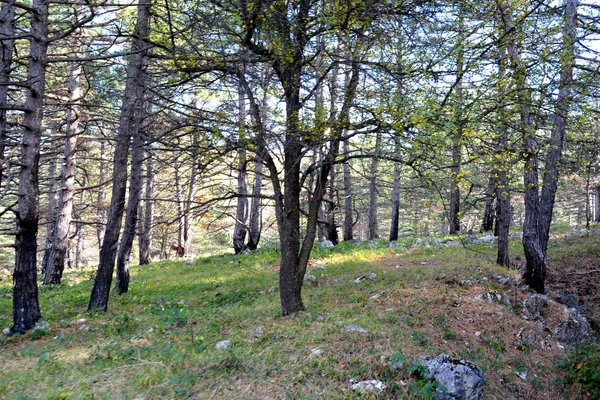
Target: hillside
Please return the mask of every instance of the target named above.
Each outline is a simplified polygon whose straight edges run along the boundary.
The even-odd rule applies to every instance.
[[[278,398],[300,399],[341,398],[427,398],[428,385],[410,372],[412,363],[422,357],[445,353],[473,361],[484,370],[486,385],[483,399],[589,399],[583,386],[568,381],[564,359],[572,354],[551,335],[563,312],[555,289],[578,295],[592,319],[598,321],[599,313],[595,274],[600,259],[599,236],[574,232],[556,234],[550,246],[549,304],[541,310],[542,320],[530,321],[523,319],[522,303],[529,295],[517,283],[518,272],[493,266],[494,246],[477,240],[407,239],[392,248],[384,241],[343,243],[333,249],[314,249],[309,272],[316,278],[306,284],[303,293],[308,311],[287,319],[279,316],[277,263],[278,251],[269,248],[243,256],[224,255],[187,260],[159,262],[143,268],[133,268],[130,293],[120,296],[111,296],[108,314],[84,314],[92,284],[90,270],[69,271],[61,288],[40,290],[40,300],[46,326],[20,337],[0,336],[0,362],[5,373],[0,374],[0,398],[11,399],[161,399],[178,398],[251,399]],[[0,285],[0,327],[11,326],[10,278],[4,275]],[[382,394],[352,391],[352,383],[372,379],[383,381],[388,387]],[[496,292],[502,296],[499,303],[478,300],[477,295]],[[519,240],[514,238],[511,250],[516,263],[521,263]],[[390,369],[389,360],[405,360],[399,370]],[[367,332],[343,332],[348,325],[356,325]]]

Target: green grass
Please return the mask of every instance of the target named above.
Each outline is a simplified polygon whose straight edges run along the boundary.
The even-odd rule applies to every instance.
[[[266,249],[243,256],[224,255],[198,258],[193,266],[180,261],[166,261],[132,269],[130,292],[121,296],[111,295],[108,313],[84,314],[91,290],[90,270],[68,271],[62,287],[40,290],[40,302],[48,329],[13,337],[0,336],[0,363],[8,373],[0,374],[0,399],[68,399],[273,398],[306,399],[365,397],[350,391],[350,380],[381,379],[394,389],[376,398],[421,397],[419,385],[398,386],[392,382],[412,379],[408,370],[390,371],[386,364],[391,356],[400,354],[411,363],[424,355],[434,355],[442,351],[470,358],[487,371],[507,370],[516,357],[528,356],[494,335],[503,333],[487,330],[490,317],[504,324],[508,318],[522,324],[522,319],[507,308],[500,317],[494,305],[474,305],[473,310],[448,306],[455,299],[467,299],[472,288],[444,285],[448,278],[471,279],[489,278],[480,290],[495,290],[494,276],[514,273],[490,264],[495,255],[488,245],[412,247],[414,239],[402,239],[402,247],[387,248],[387,242],[343,243],[334,249],[314,249],[309,269],[322,264],[326,270],[316,269],[320,285],[302,289],[307,312],[286,318],[280,317],[278,293],[278,250]],[[489,373],[485,398],[511,398],[500,378],[527,385],[509,372],[505,374]],[[11,326],[11,306],[9,281],[0,281],[0,327]],[[552,358],[545,363],[528,363],[529,371],[549,379],[561,376]],[[342,333],[340,328],[351,323],[365,328],[369,334]],[[353,279],[374,272],[378,278],[357,284]],[[564,389],[559,382],[543,388],[552,395]],[[215,349],[216,342],[230,340],[228,350]],[[471,329],[484,332],[480,341]],[[513,255],[518,251],[518,241],[513,242]]]

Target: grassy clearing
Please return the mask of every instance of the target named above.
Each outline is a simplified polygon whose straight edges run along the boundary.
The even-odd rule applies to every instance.
[[[132,270],[131,292],[122,296],[112,296],[107,314],[84,314],[92,285],[89,271],[69,271],[62,287],[40,291],[41,308],[50,327],[21,336],[0,338],[0,362],[6,373],[0,374],[0,398],[13,399],[105,399],[236,398],[253,399],[276,398],[302,399],[341,398],[365,398],[365,394],[351,393],[350,380],[380,379],[393,388],[372,398],[422,398],[427,390],[408,374],[408,368],[393,372],[386,366],[391,356],[406,358],[406,365],[424,356],[444,352],[472,360],[485,370],[486,384],[485,399],[584,398],[584,391],[576,386],[565,386],[565,376],[558,365],[565,354],[557,345],[520,347],[516,335],[522,329],[528,330],[531,323],[520,318],[517,309],[472,300],[472,295],[496,290],[521,298],[520,289],[508,288],[497,283],[496,276],[516,276],[516,272],[493,266],[494,251],[489,244],[448,247],[435,245],[414,247],[409,239],[401,247],[387,248],[386,242],[344,243],[331,250],[315,249],[310,264],[319,284],[304,287],[304,298],[308,311],[287,319],[279,316],[278,297],[278,252],[270,248],[244,256],[223,255],[196,259],[193,266],[181,261],[167,261]],[[11,325],[10,286],[6,279],[0,282],[0,327]],[[577,253],[594,249],[598,238],[586,237],[571,243]],[[570,255],[569,250],[557,244],[552,247],[553,261]],[[357,324],[369,333],[342,333],[342,326]],[[354,279],[375,272],[376,278],[355,284]],[[226,339],[231,342],[228,349],[216,349],[215,344]],[[463,286],[451,282],[471,279],[475,284]],[[518,257],[519,243],[514,240],[512,254]],[[527,370],[527,381],[516,375]],[[394,384],[403,379],[407,386]]]

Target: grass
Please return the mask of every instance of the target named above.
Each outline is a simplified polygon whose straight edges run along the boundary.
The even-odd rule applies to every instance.
[[[486,372],[485,398],[515,398],[524,393],[526,398],[573,398],[558,361],[566,356],[558,347],[521,349],[515,339],[520,328],[531,328],[533,323],[523,320],[514,309],[470,300],[477,293],[507,289],[496,284],[496,275],[515,276],[515,272],[493,265],[494,251],[488,244],[448,247],[435,245],[412,247],[413,239],[403,239],[400,247],[387,247],[387,242],[342,243],[334,249],[314,249],[309,268],[318,279],[318,286],[304,286],[303,297],[308,311],[288,318],[280,317],[278,298],[278,251],[269,248],[243,256],[223,255],[198,258],[192,266],[180,261],[166,261],[132,269],[130,292],[122,296],[112,295],[106,314],[84,314],[92,287],[91,270],[68,271],[62,287],[40,290],[40,303],[49,328],[14,337],[0,336],[0,364],[7,373],[0,374],[0,399],[102,399],[239,398],[248,399],[281,398],[288,399],[365,398],[365,394],[352,393],[350,380],[380,379],[393,389],[374,398],[426,398],[424,385],[419,386],[406,368],[396,372],[388,368],[389,357],[405,359],[408,365],[423,356],[444,352],[474,361]],[[6,278],[0,282],[0,327],[11,326],[10,284]],[[369,333],[342,333],[342,326],[357,324]],[[574,248],[594,249],[594,237],[585,237]],[[474,281],[473,286],[447,285],[449,279]],[[355,284],[354,279],[375,272],[376,278]],[[231,342],[228,349],[216,349],[215,344],[226,339]],[[515,374],[525,369],[531,378],[525,381]],[[519,247],[517,239],[512,244],[512,254],[517,256]],[[406,387],[393,382],[412,380]]]

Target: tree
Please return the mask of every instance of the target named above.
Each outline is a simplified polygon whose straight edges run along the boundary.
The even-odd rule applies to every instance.
[[[38,301],[36,256],[37,250],[37,237],[39,214],[39,170],[40,144],[42,133],[42,118],[47,60],[48,38],[48,2],[44,0],[33,0],[32,7],[37,11],[31,14],[31,27],[30,54],[27,77],[29,84],[26,101],[24,107],[22,149],[20,161],[19,188],[15,260],[15,267],[13,275],[13,325],[10,332],[17,333],[23,333],[32,328],[41,317],[41,313]]]
[[[131,52],[128,63],[126,84],[121,107],[121,112],[116,140],[115,152],[113,158],[113,174],[111,202],[104,237],[100,254],[100,259],[96,278],[88,306],[88,310],[106,311],[114,267],[124,208],[127,180],[127,165],[130,141],[136,127],[137,114],[143,109],[143,100],[141,88],[145,87],[146,74],[144,69],[147,64],[145,60],[148,50],[148,42],[150,31],[150,0],[140,0],[137,9],[137,20],[131,46]]]

